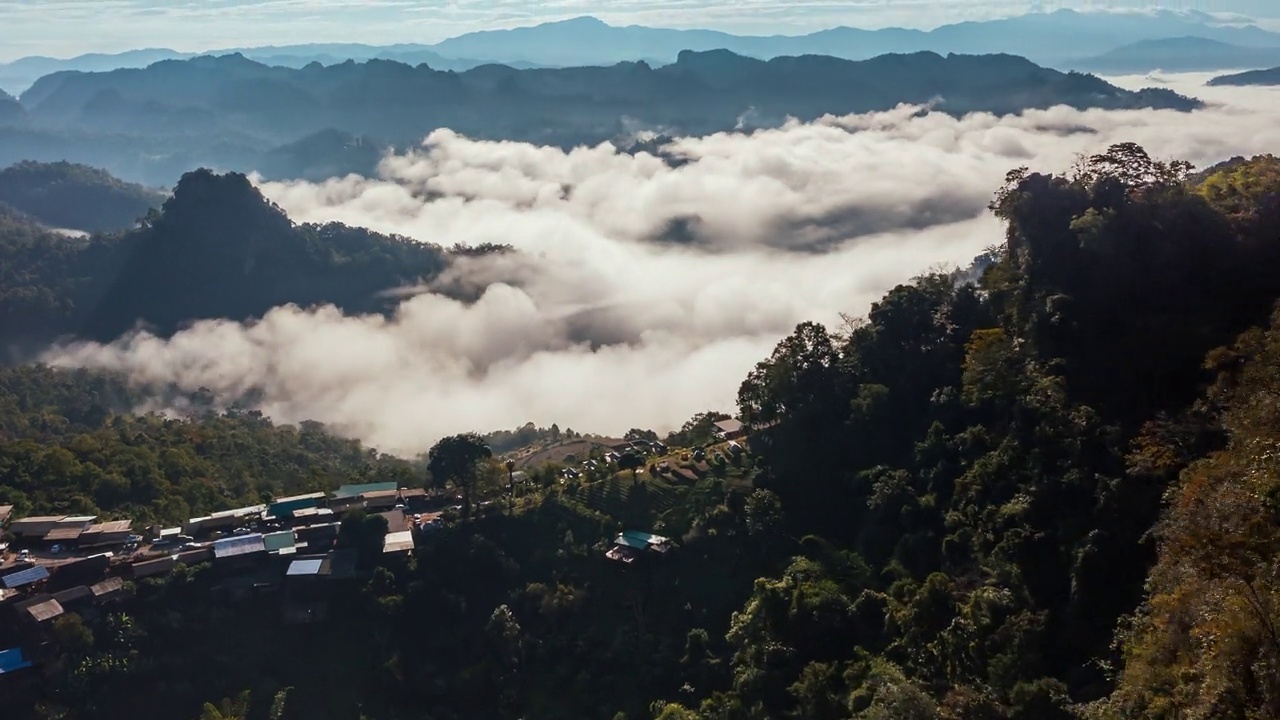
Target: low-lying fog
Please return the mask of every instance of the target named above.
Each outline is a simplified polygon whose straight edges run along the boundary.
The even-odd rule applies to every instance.
[[[1003,117],[978,114],[959,119],[914,108],[800,124],[754,134],[677,139],[670,150],[689,161],[674,168],[651,155],[628,156],[607,145],[568,152],[518,143],[473,141],[444,130],[431,134],[416,153],[386,159],[377,179],[351,177],[320,183],[260,183],[261,190],[299,222],[335,220],[442,244],[508,243],[519,253],[463,261],[442,283],[478,283],[488,288],[478,302],[466,306],[425,289],[403,301],[393,318],[344,316],[334,309],[277,308],[259,323],[204,322],[166,341],[142,334],[106,346],[83,345],[52,352],[50,362],[120,369],[142,382],[174,382],[231,396],[256,386],[266,394],[262,411],[281,422],[316,419],[389,452],[417,453],[445,434],[510,428],[528,422],[615,434],[632,427],[671,429],[701,409],[733,410],[738,383],[799,321],[839,322],[840,313],[860,315],[889,288],[939,264],[963,265],[1002,238],[1002,227],[984,208],[1011,167],[1063,172],[1077,157],[1125,140],[1141,143],[1156,157],[1188,159],[1198,165],[1280,149],[1280,91],[1203,87],[1204,75],[1115,79],[1129,88],[1160,83],[1214,103],[1201,112],[1048,110]],[[675,226],[683,227],[682,243],[670,238]]]

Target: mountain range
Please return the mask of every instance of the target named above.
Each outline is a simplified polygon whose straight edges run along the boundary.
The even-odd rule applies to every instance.
[[[608,65],[636,60],[658,65],[674,62],[682,50],[725,50],[762,59],[813,53],[857,61],[888,53],[930,52],[975,54],[1006,53],[1024,56],[1039,64],[1062,69],[1086,69],[1098,57],[1135,43],[1191,37],[1247,48],[1280,48],[1280,35],[1252,25],[1224,24],[1208,14],[1193,12],[1105,13],[1062,10],[1050,13],[1034,13],[1006,19],[948,24],[929,31],[899,28],[868,30],[841,26],[803,35],[744,36],[711,30],[613,26],[589,16],[519,28],[469,33],[431,45],[308,44],[217,50],[213,54],[239,53],[263,64],[300,68],[312,62],[332,64],[348,60],[388,59],[414,65],[425,63],[438,70],[463,70],[495,62],[521,68]],[[68,59],[29,56],[0,66],[0,88],[19,94],[44,75],[67,70],[93,72],[142,67],[162,60],[187,59],[203,54],[161,49],[140,49],[117,54],[90,54]],[[1166,67],[1179,59],[1180,48],[1173,47],[1174,55],[1153,56],[1154,66],[1124,69],[1149,70]],[[1221,64],[1193,69],[1222,69]]]
[[[1212,86],[1273,86],[1280,85],[1280,66],[1264,69],[1254,70],[1241,73],[1225,75],[1213,78],[1208,84]]]
[[[1121,47],[1098,56],[1078,61],[1072,64],[1073,69],[1104,74],[1142,73],[1158,70],[1169,72],[1196,72],[1268,67],[1280,65],[1280,47],[1258,47],[1237,45],[1195,36],[1181,37],[1142,41]]]
[[[423,282],[447,267],[454,251],[336,223],[321,225],[295,224],[240,174],[217,175],[206,170],[190,172],[178,181],[171,196],[124,183],[99,170],[80,166],[27,164],[0,172],[0,202],[0,219],[0,337],[4,338],[0,364],[26,354],[61,335],[110,340],[140,324],[166,336],[187,322],[205,318],[253,318],[288,302],[305,306],[332,303],[351,313],[384,312],[395,305],[379,292]],[[79,219],[57,218],[62,227],[122,226],[115,219],[137,212],[146,216],[122,232],[77,238],[47,231],[49,217],[33,199],[50,197],[87,207]],[[465,250],[470,253],[501,251],[483,247]],[[20,178],[26,187],[14,187]]]
[[[130,181],[165,186],[184,171],[204,166],[227,170],[270,170],[273,177],[314,177],[320,164],[324,173],[368,172],[383,148],[412,146],[435,129],[446,127],[468,136],[572,147],[633,135],[637,129],[691,135],[777,126],[790,117],[806,119],[890,109],[902,103],[931,105],[950,114],[980,111],[1011,113],[1063,104],[1084,108],[1196,108],[1199,102],[1165,90],[1125,91],[1093,76],[1044,69],[1022,58],[1005,55],[886,55],[858,62],[823,56],[782,57],[764,61],[719,50],[703,52],[682,51],[673,64],[655,68],[642,62],[600,67],[525,69],[490,64],[459,73],[383,60],[325,66],[317,62],[300,69],[267,66],[240,55],[162,61],[145,68],[96,73],[63,72],[43,77],[20,97],[21,117],[0,128],[0,164],[26,160],[67,160],[105,168]]]

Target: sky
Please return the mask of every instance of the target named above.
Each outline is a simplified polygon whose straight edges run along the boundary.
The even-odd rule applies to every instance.
[[[1204,88],[1208,75],[1117,79],[1123,86],[1161,84],[1200,96],[1211,104],[1199,112],[1048,109],[1001,117],[980,113],[958,118],[910,107],[756,131],[677,139],[668,148],[688,161],[674,167],[649,154],[627,155],[606,144],[567,151],[523,143],[472,140],[445,129],[433,131],[415,151],[385,158],[376,177],[336,178],[325,182],[259,183],[261,191],[297,221],[338,221],[439,244],[510,243],[518,252],[461,260],[433,284],[407,292],[392,317],[347,315],[335,308],[276,307],[259,322],[204,321],[165,340],[141,332],[108,343],[56,347],[43,359],[56,365],[107,368],[127,373],[139,386],[207,388],[228,403],[254,389],[261,391],[261,411],[279,422],[319,421],[388,452],[413,456],[447,434],[515,428],[527,422],[617,435],[633,427],[670,431],[701,410],[736,411],[736,391],[752,367],[803,320],[840,327],[842,315],[861,316],[890,288],[936,266],[962,267],[1003,237],[1003,228],[985,208],[1010,168],[1067,172],[1080,154],[1094,154],[1117,142],[1138,142],[1159,158],[1186,159],[1202,167],[1234,156],[1259,154],[1280,147],[1280,88]],[[659,239],[673,221],[692,217],[693,244]],[[447,291],[459,287],[485,289],[476,303],[457,303]]]
[[[518,0],[450,0],[444,3],[407,0],[0,0],[0,63],[30,55],[69,57],[88,52],[114,52],[154,46],[189,51],[320,42],[354,42],[370,44],[431,43],[474,30],[525,25],[591,14],[613,24],[711,28],[746,34],[801,33],[839,25],[873,28],[889,26],[928,28],[952,22],[1015,15],[1033,10],[1072,9],[1170,8],[1245,14],[1280,28],[1280,3],[1275,0],[613,0],[553,0],[549,2],[525,2]]]

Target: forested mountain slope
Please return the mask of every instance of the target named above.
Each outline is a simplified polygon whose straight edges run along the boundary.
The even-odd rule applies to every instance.
[[[22,162],[0,170],[0,203],[52,227],[90,232],[109,232],[131,229],[151,210],[159,207],[166,197],[164,192],[121,181],[100,169],[65,162],[51,163]]]
[[[388,311],[394,304],[379,293],[431,278],[447,265],[451,251],[403,238],[390,237],[339,224],[295,225],[242,175],[197,171],[184,176],[160,210],[145,211],[141,227],[124,233],[77,239],[46,231],[23,216],[0,210],[0,334],[7,357],[20,359],[61,334],[109,341],[140,324],[167,335],[183,323],[208,318],[247,319],[289,302],[304,306],[332,303],[352,313]],[[66,188],[62,195],[85,204],[92,203],[100,186]],[[127,191],[112,207],[118,215],[135,209],[136,195]],[[19,166],[19,176],[32,166]],[[0,193],[5,178],[0,172]]]
[[[66,621],[49,649],[58,662],[11,701],[21,717],[198,717],[202,706],[233,718],[581,718],[893,720],[1218,717],[1258,718],[1276,715],[1277,626],[1273,388],[1280,348],[1271,320],[1280,290],[1280,162],[1270,156],[1229,163],[1190,180],[1185,164],[1155,162],[1138,146],[1122,145],[1087,160],[1069,176],[1014,170],[992,204],[1008,233],[978,283],[934,273],[895,288],[845,331],[801,324],[741,384],[738,411],[754,430],[746,457],[683,482],[644,473],[569,481],[545,467],[490,515],[443,530],[411,559],[384,556],[360,586],[333,593],[330,620],[292,627],[265,603],[213,603],[216,568],[182,569],[166,580],[143,582],[119,615]],[[248,433],[251,458],[289,452],[299,432],[243,415],[163,422],[113,416],[115,391],[88,376],[12,370],[1,389],[26,419],[0,438],[0,451],[51,455],[56,483],[42,502],[107,502],[96,469],[130,479],[134,470],[97,460],[91,443],[191,447],[177,437]],[[662,562],[626,566],[603,559],[603,540],[638,523],[680,539],[679,548]],[[347,472],[360,449],[326,442],[305,462]],[[214,478],[229,461],[197,447],[185,451]],[[133,506],[169,512],[143,481]],[[0,465],[0,478],[25,478],[33,460]],[[477,490],[504,500],[506,471],[486,464],[501,479]],[[422,467],[409,465],[402,482],[435,483]],[[203,503],[204,481],[175,483]],[[283,466],[264,459],[263,478]]]

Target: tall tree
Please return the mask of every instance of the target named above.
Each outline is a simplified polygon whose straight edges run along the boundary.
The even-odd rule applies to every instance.
[[[447,437],[436,443],[429,452],[428,468],[434,486],[442,487],[450,483],[461,490],[463,495],[463,518],[469,518],[471,510],[471,493],[480,463],[492,457],[492,451],[477,433],[465,433]]]

